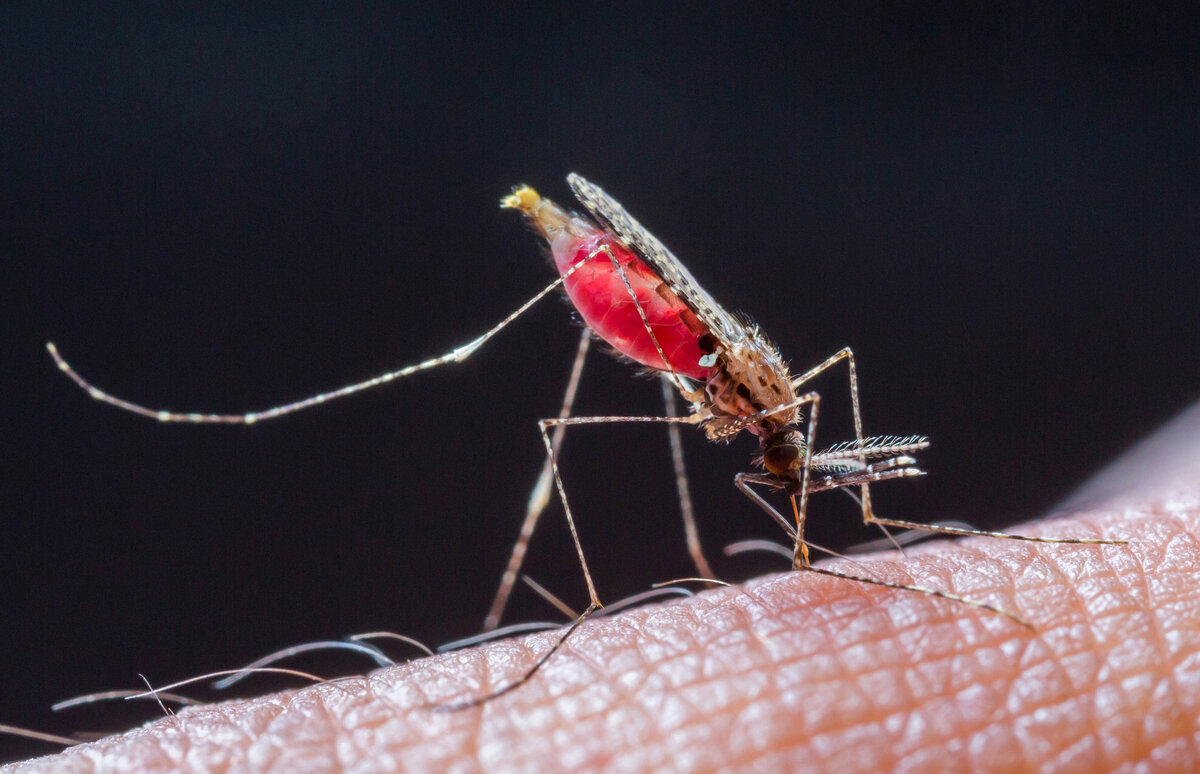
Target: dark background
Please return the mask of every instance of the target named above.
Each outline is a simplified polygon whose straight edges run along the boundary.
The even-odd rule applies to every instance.
[[[759,320],[798,370],[849,344],[857,351],[868,432],[929,434],[928,479],[878,487],[880,510],[899,517],[1001,526],[1043,514],[1093,471],[1200,395],[1197,57],[1186,16],[1149,4],[984,12],[972,5],[911,4],[895,12],[860,5],[836,11],[649,9],[643,3],[523,4],[504,14],[367,5],[347,12],[287,6],[169,11],[150,5],[59,15],[8,3],[0,12],[3,130],[0,142],[0,302],[3,308],[0,664],[0,721],[53,730],[118,729],[132,722],[125,705],[51,716],[48,704],[82,692],[171,680],[244,663],[277,647],[385,628],[435,643],[476,632],[488,606],[543,454],[534,421],[556,412],[577,338],[564,302],[547,300],[466,363],[255,428],[164,426],[93,402],[56,372],[41,346],[49,338],[98,386],[160,408],[237,411],[282,403],[447,351],[485,330],[554,276],[516,216],[495,204],[518,181],[566,202],[565,174],[575,169],[603,186],[671,247],[720,301]],[[585,428],[568,437],[562,465],[602,596],[609,601],[688,571],[663,428]],[[692,431],[686,446],[703,535],[714,558],[728,541],[778,533],[730,484],[755,449],[748,438],[717,447]],[[659,387],[600,355],[590,361],[579,413],[659,413]],[[530,574],[577,606],[586,598],[557,505],[531,549]],[[815,499],[813,538],[842,545],[865,538],[849,499]],[[823,384],[826,441],[849,434],[844,370]],[[716,560],[732,580],[783,565],[764,556]],[[520,588],[508,621],[555,616],[532,592]],[[296,665],[335,674],[368,667],[310,659]],[[3,741],[7,758],[48,749]]]

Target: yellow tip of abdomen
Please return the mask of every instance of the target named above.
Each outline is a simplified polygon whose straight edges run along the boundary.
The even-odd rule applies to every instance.
[[[512,193],[501,200],[500,207],[505,208],[518,209],[526,213],[530,213],[535,206],[541,201],[540,195],[533,189],[526,185],[520,185],[515,187]]]

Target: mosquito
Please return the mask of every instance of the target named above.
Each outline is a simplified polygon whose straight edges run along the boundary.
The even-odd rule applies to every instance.
[[[701,577],[714,577],[701,547],[688,488],[679,429],[682,424],[702,428],[710,441],[727,442],[744,431],[758,439],[757,471],[735,475],[735,487],[785,529],[792,541],[792,568],[858,582],[922,593],[983,608],[1031,626],[1016,614],[998,606],[927,587],[890,582],[813,565],[804,533],[809,495],[826,490],[856,486],[864,524],[957,535],[986,536],[1050,543],[1116,544],[1124,541],[1026,536],[881,518],[872,508],[870,484],[924,474],[911,455],[929,445],[924,436],[864,436],[855,356],[848,347],[793,377],[778,351],[757,326],[725,310],[700,286],[680,260],[601,188],[572,172],[566,180],[585,213],[572,213],[523,184],[501,200],[501,207],[520,211],[546,244],[560,276],[479,337],[448,353],[350,385],[270,409],[241,414],[214,414],[151,409],[104,392],[80,376],[49,342],[46,346],[60,369],[92,398],[159,421],[204,424],[255,424],[451,363],[463,361],[544,297],[562,286],[585,326],[559,416],[537,422],[547,457],[526,509],[526,516],[485,623],[485,631],[498,626],[539,518],[557,490],[587,589],[590,604],[523,676],[487,695],[455,707],[477,706],[523,685],[602,604],[586,559],[557,460],[566,427],[618,423],[661,423],[668,427],[688,550]],[[571,416],[573,400],[591,338],[605,340],[616,353],[661,376],[667,409],[664,416]],[[805,386],[843,361],[848,372],[855,439],[814,452],[821,395]],[[790,505],[791,519],[786,518],[754,488],[783,493]],[[679,417],[673,405],[676,392],[690,404],[688,414]]]

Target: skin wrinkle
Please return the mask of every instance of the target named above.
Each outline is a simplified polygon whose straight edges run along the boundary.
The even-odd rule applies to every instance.
[[[715,660],[714,644],[729,635],[727,630],[717,631],[712,626],[713,615],[733,613],[747,621],[744,609],[734,603],[745,594],[733,592],[731,596],[723,595],[722,600],[728,599],[729,604],[708,604],[703,611],[685,610],[685,614],[695,618],[698,625],[692,630],[713,635],[702,641],[697,641],[697,650],[702,656],[702,664],[707,665]],[[695,720],[690,724],[670,729],[668,736],[679,737],[695,730],[706,721],[712,721],[715,712],[732,716],[729,722],[736,723],[747,707],[753,704],[751,700],[744,698],[739,701],[728,703],[716,710],[709,708],[702,714],[698,712],[691,713]],[[704,683],[691,681],[685,684],[674,684],[674,695],[681,701],[686,701],[687,688],[694,686],[704,687]],[[745,674],[753,677],[753,665],[744,670],[724,678],[724,682],[739,682]],[[655,627],[647,626],[642,627],[643,632],[648,631],[657,640],[662,640],[651,630]],[[680,610],[669,608],[659,614],[679,614]],[[688,658],[687,648],[674,658]],[[659,730],[667,732],[669,728],[658,723]],[[649,625],[659,615],[646,619]],[[706,674],[710,671],[705,665],[701,671]],[[766,655],[761,647],[756,652]],[[708,736],[701,727],[702,736]]]
[[[1024,668],[1026,676],[1041,666],[1048,667],[1057,678],[1068,684],[1071,688],[1075,688],[1075,681],[1069,678],[1069,672],[1063,663],[1064,659],[1070,658],[1070,653],[1059,654],[1054,647],[1047,647],[1043,658]],[[1034,720],[1049,713],[1051,709],[1061,707],[1062,702],[1058,696],[1046,695],[1041,703],[1031,711],[1027,708],[1023,708],[1025,717],[1032,716]],[[1030,658],[1030,654],[1036,650],[1041,650],[1046,642],[1029,641],[1025,649],[1026,659]],[[1050,641],[1055,632],[1061,630],[1063,626],[1057,626],[1053,629],[1043,629],[1043,641]],[[1027,762],[1035,762],[1027,748],[1028,739],[1025,739],[1025,756]],[[1063,581],[1067,581],[1067,576],[1058,571],[1056,575]],[[1019,715],[1015,720],[1020,729],[1022,719]],[[1052,559],[1042,565],[1047,566],[1052,570]],[[1028,581],[1030,574],[1022,574],[1022,580]],[[1066,702],[1072,701],[1073,697],[1068,695]],[[1014,689],[1020,685],[1019,679],[1014,685]],[[1043,582],[1037,581],[1037,587],[1042,586]],[[1034,659],[1038,654],[1034,653]]]
[[[840,674],[830,674],[828,678],[822,682],[834,682],[843,681],[850,677],[854,678],[851,683],[856,690],[858,696],[863,697],[866,703],[870,703],[866,698],[867,694],[862,689],[863,684],[872,677],[887,673],[894,669],[894,665],[890,663],[881,665],[870,672],[866,672],[862,669],[847,663],[846,659],[837,648],[834,648],[835,658],[843,667]],[[871,612],[873,618],[879,614],[877,605],[872,605]]]
[[[344,770],[351,768],[356,760],[366,759],[368,748],[359,743],[362,736],[351,717],[355,709],[361,705],[362,692],[349,692],[348,696],[339,697],[345,708],[333,713],[326,700],[319,703],[323,714],[330,717],[330,726],[334,727],[340,725],[344,733],[336,735],[331,746],[334,759],[338,761],[339,767]],[[337,716],[345,719],[341,724],[336,721]],[[364,736],[371,737],[370,731]]]
[[[941,712],[929,712],[930,708],[944,705],[952,705],[953,694],[945,690],[945,686],[935,688],[926,695],[919,697],[913,682],[905,679],[903,666],[890,665],[889,671],[896,672],[895,682],[904,686],[909,700],[906,706],[900,707],[884,720],[884,728],[894,727],[893,735],[897,736],[895,745],[902,761],[906,755],[919,754],[919,748],[914,749],[914,742],[919,742],[919,738],[914,739],[914,732],[919,737],[920,732],[929,726],[924,719],[929,716],[938,717]],[[954,739],[954,727],[938,735],[944,744],[950,744]],[[910,657],[914,652],[913,647],[904,647],[904,653]],[[940,658],[939,662],[949,661],[949,658]],[[929,639],[924,637],[917,637],[917,641]],[[918,641],[915,648],[921,647]],[[918,625],[916,629],[923,628]]]
[[[217,739],[202,738],[202,742],[189,744],[179,755],[180,760],[186,761],[196,756],[202,755],[205,750],[215,750],[219,753],[224,744],[219,740],[219,736],[236,736],[243,739],[252,744],[254,740],[248,729],[242,728],[235,722],[235,712],[228,705],[217,708],[209,718],[219,718],[226,721],[216,732]],[[194,735],[183,733],[179,738],[185,742],[192,740]],[[207,723],[198,717],[196,725],[206,726],[215,724]],[[229,763],[228,756],[225,760],[227,769]]]
[[[1160,664],[1172,667],[1167,674],[1159,676],[1157,684],[1165,687],[1172,697],[1173,715],[1180,715],[1184,706],[1179,689],[1174,680],[1175,669],[1180,663],[1167,651],[1167,640],[1161,618],[1154,612],[1160,609],[1155,604],[1162,596],[1155,593],[1154,580],[1166,574],[1154,572],[1158,567],[1148,567],[1146,561],[1149,557],[1136,552],[1129,560],[1138,566],[1139,570],[1134,580],[1139,581],[1145,596],[1149,612],[1146,616],[1151,626],[1154,647],[1159,656]],[[1166,564],[1171,552],[1172,546],[1180,542],[1181,538],[1186,538],[1190,548],[1196,550],[1196,541],[1188,523],[1181,519],[1177,524],[1181,529],[1169,538],[1158,564]],[[1193,766],[1197,758],[1194,737],[1190,742],[1191,759]],[[1170,608],[1164,608],[1163,613],[1172,612]],[[1146,739],[1145,743],[1148,747],[1152,740]],[[1172,744],[1174,740],[1168,740],[1167,744]],[[1157,689],[1152,693],[1158,693]]]
[[[1179,691],[1173,679],[1174,667],[1179,664],[1168,652],[1167,638],[1159,616],[1152,612],[1160,609],[1155,605],[1158,598],[1150,575],[1146,574],[1144,566],[1142,568],[1141,579],[1145,587],[1149,602],[1150,620],[1153,625],[1154,645],[1162,663],[1171,665],[1171,669],[1163,678],[1172,698],[1172,704],[1177,711],[1182,712],[1184,705]],[[1176,535],[1168,542],[1165,553],[1169,555],[1173,544],[1180,540],[1180,536]],[[1199,758],[1194,738],[1191,750],[1193,763]],[[1195,549],[1194,540],[1189,540],[1191,547]],[[1135,560],[1141,563],[1141,559],[1135,555]],[[1185,531],[1185,535],[1190,539],[1191,535]]]
[[[1151,571],[1147,565],[1144,558],[1135,553],[1132,561],[1137,565],[1138,571],[1136,579],[1148,610],[1156,598],[1148,581],[1147,572]],[[1161,644],[1161,630],[1152,614],[1145,617],[1150,630],[1146,639],[1150,642],[1164,664],[1166,654]],[[1148,735],[1150,730],[1144,720],[1140,725],[1140,747],[1148,752],[1153,750],[1157,745],[1157,741]],[[1172,691],[1174,701],[1178,706],[1178,696]],[[1159,689],[1155,688],[1149,692],[1152,696]],[[1161,680],[1153,680],[1156,686],[1161,684]]]
[[[954,698],[962,693],[956,686],[937,685],[919,697],[914,686],[921,683],[904,678],[902,663],[919,663],[948,675],[953,675],[955,670],[939,668],[960,658],[965,650],[970,651],[976,646],[971,642],[959,647],[954,638],[947,638],[952,645],[950,652],[938,654],[932,663],[928,654],[930,646],[937,647],[938,639],[933,632],[954,627],[954,622],[930,625],[915,619],[907,629],[915,633],[915,638],[905,638],[905,630],[898,630],[896,638],[901,644],[905,657],[900,659],[901,667],[897,682],[903,684],[909,696],[909,708],[899,713],[903,718],[902,735],[893,743],[901,762],[913,757],[919,758],[925,753],[918,747],[914,749],[912,736],[927,729],[933,729],[944,753],[954,752],[960,755],[965,754],[965,745],[955,744],[958,730],[955,724],[928,723],[927,719],[939,720],[947,715],[941,708],[954,706]],[[894,715],[884,720],[885,728],[898,725],[899,719]],[[860,681],[865,682],[873,675],[860,675]],[[897,665],[888,664],[886,670],[895,671]]]
[[[1082,610],[1092,610],[1078,585],[1080,579],[1077,574],[1065,572],[1060,562],[1066,561],[1076,564],[1084,564],[1095,560],[1092,556],[1073,558],[1065,557],[1061,551],[1048,554],[1042,565],[1048,568],[1051,576],[1060,580],[1062,586],[1066,588],[1069,599],[1076,603],[1075,608]],[[1077,646],[1082,644],[1071,633],[1077,629],[1083,634],[1092,653],[1099,652],[1100,648],[1093,626],[1070,626],[1071,632],[1066,632],[1066,640]],[[1070,684],[1076,695],[1068,698],[1065,702],[1077,705],[1076,697],[1084,694],[1085,688],[1070,677],[1072,673],[1063,662],[1070,658],[1069,653],[1059,657],[1053,657],[1063,676]],[[1083,725],[1091,730],[1086,735],[1097,741],[1095,722]],[[1093,685],[1093,696],[1099,666],[1094,664],[1089,682]],[[1068,741],[1067,747],[1056,756],[1052,756],[1046,763],[1053,761],[1054,757],[1064,757],[1066,753],[1073,745]],[[1103,557],[1104,548],[1092,549]],[[1088,713],[1094,721],[1094,714]]]
[[[1045,718],[1074,697],[1070,690],[1064,691],[1061,684],[1070,682],[1060,660],[1063,655],[1052,643],[1071,643],[1071,637],[1055,637],[1064,626],[1047,627],[1040,638],[1025,641],[1019,661],[1021,668],[1010,690],[1008,705],[1018,709],[1013,718],[1017,739],[1027,764],[1034,767],[1045,765],[1057,752],[1050,746],[1057,743],[1057,739],[1048,741],[1042,731]],[[1036,698],[1019,692],[1029,690],[1029,683],[1035,683],[1039,690]],[[1068,580],[1065,575],[1058,575],[1064,581]],[[1034,704],[1028,704],[1032,697]]]
[[[1096,629],[1111,619],[1117,619],[1113,626],[1104,627],[1110,632],[1130,630],[1134,627],[1124,624],[1130,619],[1139,619],[1136,606],[1129,605],[1130,599],[1136,599],[1136,592],[1126,581],[1116,566],[1117,555],[1104,552],[1103,557],[1103,567],[1107,578],[1125,591],[1121,594],[1113,593],[1113,606],[1099,614]],[[1087,706],[1098,752],[1105,766],[1110,769],[1129,762],[1128,756],[1125,760],[1115,760],[1109,747],[1106,743],[1106,723],[1102,721],[1099,706],[1102,689],[1110,684],[1117,692],[1123,692],[1119,680],[1114,679],[1117,671],[1109,662],[1103,662],[1097,672],[1097,678],[1092,695],[1092,699]],[[1129,562],[1131,557],[1136,562],[1136,553],[1131,552],[1118,561]],[[1132,703],[1134,697],[1125,693],[1125,702]]]
[[[737,730],[746,728],[748,715],[754,715],[761,712],[761,704],[756,698],[767,681],[767,677],[754,669],[750,668],[739,672],[721,676],[720,683],[723,687],[720,693],[724,700],[717,710],[722,727],[727,729],[727,735],[734,741],[745,738]],[[698,701],[692,701],[698,710],[689,726],[704,732],[706,725],[703,720],[709,711]],[[691,684],[683,693],[695,695],[697,699],[703,700],[708,692],[704,682]],[[769,730],[771,724],[758,724],[758,730],[765,733]],[[730,744],[726,746],[730,753],[736,754],[736,745]],[[704,659],[705,664],[710,663],[712,659]]]
[[[1062,695],[1061,679],[1053,680],[1049,675],[1058,678],[1064,677],[1055,653],[1051,652],[1046,654],[1039,666],[1044,666],[1049,674],[1046,682],[1055,688],[1052,695],[1044,695],[1040,703],[1030,711],[1025,711],[1017,722],[1018,738],[1022,743],[1024,758],[1032,767],[1042,768],[1059,753],[1063,746],[1071,743],[1072,737],[1061,740],[1046,733],[1047,729],[1055,727],[1055,721],[1068,722],[1071,714],[1063,707],[1070,704],[1074,697]]]
[[[957,587],[952,589],[954,591],[959,593],[963,593],[963,589],[961,587]],[[947,584],[942,583],[940,584],[935,584],[946,588]],[[918,707],[914,710],[919,712],[923,708]],[[979,596],[978,592],[974,595]]]
[[[890,639],[900,644],[902,652],[907,656],[913,652],[908,648],[904,647],[904,638],[901,637],[901,629],[896,625],[895,618],[885,610],[884,617],[888,623],[888,627],[891,634]],[[901,679],[893,679],[892,681],[897,685],[901,686],[906,693],[910,707],[915,707],[917,704],[916,697],[910,685],[905,681]],[[892,673],[895,669],[893,664],[888,664],[883,667]],[[908,716],[911,717],[911,709]],[[886,721],[884,725],[886,729]]]
[[[994,769],[1012,761],[1015,724],[1026,722],[1025,733],[1044,735],[1067,729],[1034,763],[1072,771],[1102,764],[1170,767],[1196,758],[1195,720],[1189,688],[1200,650],[1191,580],[1200,562],[1195,505],[1176,500],[1119,514],[1082,514],[1071,525],[1040,527],[1045,534],[1122,534],[1135,538],[1131,548],[1033,547],[981,540],[937,545],[911,554],[906,565],[869,559],[873,573],[889,579],[903,570],[922,583],[1018,607],[1040,628],[1036,636],[993,614],[913,594],[795,573],[748,584],[757,602],[752,608],[732,589],[588,623],[530,684],[482,709],[432,714],[413,705],[476,694],[480,681],[503,685],[553,642],[554,632],[380,671],[363,680],[273,697],[267,704],[197,708],[108,744],[137,766],[194,766],[224,738],[232,739],[221,763],[238,770],[320,761],[362,770],[385,754],[402,767],[530,770],[536,753],[585,771],[606,761],[615,770],[646,770],[681,762],[790,770],[838,766],[924,769],[955,765]],[[87,756],[100,771],[99,744],[76,748],[44,770],[77,769]],[[615,735],[605,724],[609,705],[625,722],[644,725]],[[733,731],[739,734],[734,758],[713,758]],[[1109,748],[1102,742],[1109,728],[1138,732]],[[541,718],[533,725],[542,747],[522,737],[522,718]],[[705,686],[724,699],[705,717]],[[656,727],[670,705],[681,725]],[[859,694],[857,708],[836,693],[847,686]],[[245,758],[235,740],[258,738]],[[944,674],[944,681],[922,681],[922,671]],[[770,650],[749,633],[750,628],[769,637]],[[687,679],[678,687],[663,679],[673,674]],[[191,733],[209,738],[190,748]],[[412,748],[391,746],[398,736]]]

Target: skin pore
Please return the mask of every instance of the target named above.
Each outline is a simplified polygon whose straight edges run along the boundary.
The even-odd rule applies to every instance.
[[[361,677],[251,699],[191,708],[122,735],[70,748],[60,754],[0,768],[1,772],[250,770],[255,771],[709,771],[1183,771],[1200,769],[1200,409],[1199,404],[1101,473],[1060,509],[1061,517],[1012,530],[1032,534],[1130,539],[1127,546],[1064,546],[989,539],[946,540],[860,559],[878,578],[930,586],[998,603],[1036,623],[1036,634],[998,615],[927,596],[796,572],[758,578],[737,589],[721,588],[665,605],[654,605],[587,622],[527,686],[476,709],[438,713],[427,705],[478,696],[521,675],[554,640],[555,633],[537,634],[382,669]]]

